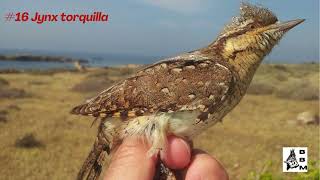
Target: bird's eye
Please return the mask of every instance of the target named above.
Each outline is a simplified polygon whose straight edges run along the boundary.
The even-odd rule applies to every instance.
[[[250,26],[250,29],[254,29],[255,27],[252,23]]]

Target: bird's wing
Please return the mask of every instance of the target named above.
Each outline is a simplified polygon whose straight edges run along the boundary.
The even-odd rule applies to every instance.
[[[139,71],[133,76],[111,87],[85,103],[74,108],[71,112],[72,114],[91,115],[97,117],[119,117],[124,118],[143,115],[156,112],[172,112],[186,110],[202,109],[200,111],[214,111],[213,106],[223,102],[228,92],[234,88],[232,72],[226,63],[219,57],[212,59],[197,57],[197,55],[192,54],[180,56],[162,61]]]

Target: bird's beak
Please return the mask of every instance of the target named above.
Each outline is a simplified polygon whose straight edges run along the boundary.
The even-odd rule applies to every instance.
[[[305,19],[295,19],[297,20],[293,20],[285,22],[281,22],[273,25],[272,29],[277,29],[275,30],[286,32],[288,31],[299,24],[305,21]]]

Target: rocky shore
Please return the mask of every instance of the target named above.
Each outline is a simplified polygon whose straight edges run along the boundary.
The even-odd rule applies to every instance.
[[[50,56],[32,55],[0,55],[0,61],[27,61],[25,62],[31,61],[48,62],[68,63],[72,63],[76,62],[83,63],[88,63],[89,61],[85,59],[71,58],[67,57],[55,56]]]

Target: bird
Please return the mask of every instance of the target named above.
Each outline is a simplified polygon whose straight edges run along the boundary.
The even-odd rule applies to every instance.
[[[73,108],[70,113],[79,115],[92,116],[99,120],[97,135],[93,147],[78,174],[77,179],[97,179],[101,173],[106,156],[116,149],[126,137],[135,136],[141,136],[150,144],[150,148],[146,156],[157,155],[162,150],[166,148],[167,136],[174,135],[189,140],[215,124],[222,121],[223,117],[237,105],[245,94],[248,87],[257,69],[263,60],[279,42],[288,31],[305,20],[299,19],[283,22],[278,20],[277,16],[270,10],[261,6],[245,3],[241,3],[239,16],[232,18],[231,22],[225,26],[214,41],[208,45],[190,52],[183,53],[174,57],[166,58],[141,69],[131,76],[115,84],[103,91],[95,97]]]

